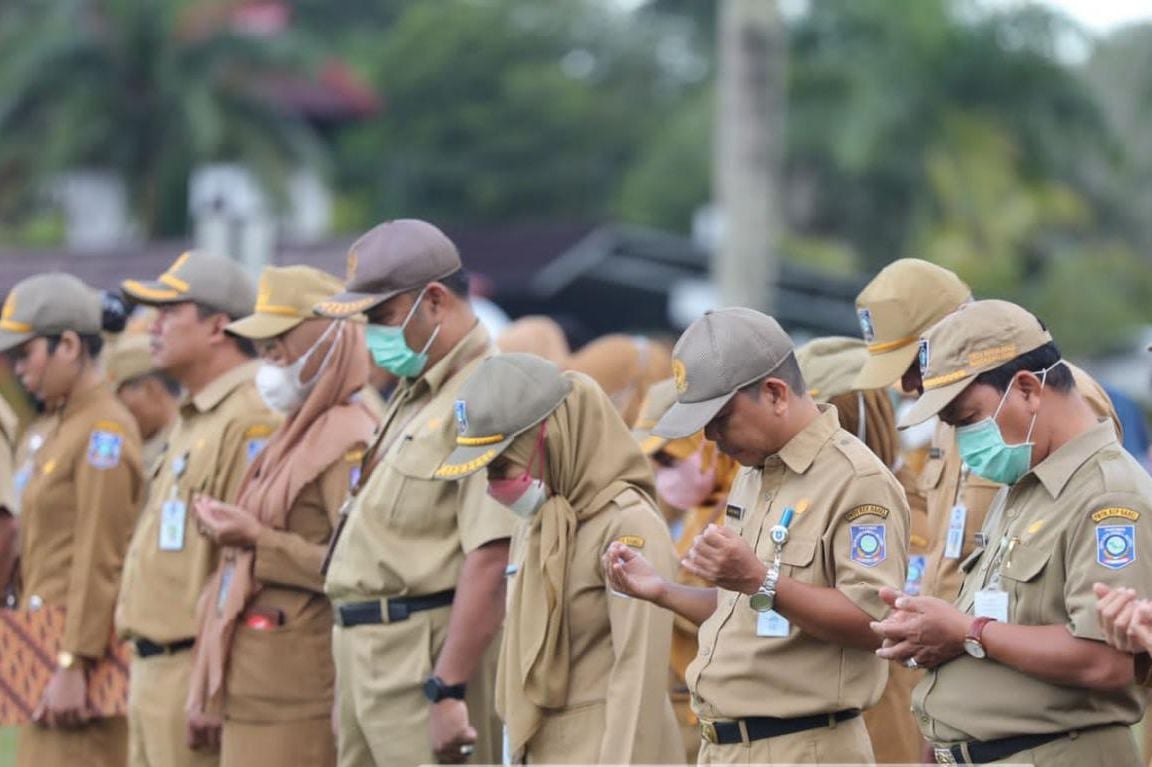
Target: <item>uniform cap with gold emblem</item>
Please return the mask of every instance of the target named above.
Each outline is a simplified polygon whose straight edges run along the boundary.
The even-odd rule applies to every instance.
[[[351,246],[348,256],[348,270],[344,292],[316,305],[315,312],[323,316],[342,318],[365,312],[404,292],[421,288],[432,282],[443,279],[460,270],[462,266],[457,248],[441,230],[427,222],[415,219],[398,219],[380,224],[367,232]]]
[[[485,359],[461,387],[454,409],[458,432],[456,448],[435,472],[439,479],[458,479],[480,470],[501,454],[516,437],[544,420],[561,405],[572,389],[572,383],[555,364],[534,355],[510,352]]]
[[[769,375],[794,352],[793,341],[775,319],[757,311],[744,308],[729,308],[707,312],[684,331],[673,351],[673,373],[678,399],[653,429],[653,435],[671,439],[686,437],[703,429],[740,389]]]
[[[261,274],[255,308],[252,314],[229,324],[226,329],[230,332],[246,338],[260,340],[276,337],[290,330],[306,320],[315,318],[314,309],[315,305],[339,292],[343,286],[337,277],[306,265],[284,267],[266,267]]]
[[[633,429],[633,435],[646,455],[651,456],[658,452],[670,441],[666,438],[653,435],[652,430],[667,411],[675,404],[677,396],[676,381],[673,377],[650,386]]]
[[[179,256],[167,270],[155,280],[125,280],[121,285],[124,294],[136,303],[152,306],[191,302],[220,311],[234,318],[246,316],[252,312],[256,292],[251,278],[239,263],[221,255],[199,251],[188,251]]]
[[[103,306],[99,293],[74,276],[59,272],[36,275],[25,279],[15,285],[9,293],[0,312],[0,351],[9,350],[34,337],[56,335],[69,329],[81,335],[98,334],[102,331]]]
[[[858,338],[833,336],[815,339],[797,348],[795,354],[805,381],[809,388],[809,394],[819,402],[827,402],[840,395],[854,391],[854,380],[867,361],[869,355],[866,343]]]
[[[883,269],[861,292],[855,301],[862,338],[866,342],[870,357],[851,388],[858,390],[884,388],[898,381],[916,359],[918,338],[937,322],[973,297],[970,288],[952,271],[919,259],[908,258],[895,261]]]
[[[156,371],[151,354],[149,336],[139,333],[124,333],[105,347],[101,358],[104,369],[114,386],[118,386]]]
[[[925,391],[900,422],[900,428],[906,428],[927,420],[949,405],[980,374],[997,368],[1052,341],[1052,337],[1035,316],[1014,303],[998,300],[985,300],[972,303],[949,315],[931,328],[919,342],[919,362]]]

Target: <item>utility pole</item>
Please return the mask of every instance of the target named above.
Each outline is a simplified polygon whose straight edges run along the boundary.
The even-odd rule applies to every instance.
[[[717,209],[720,235],[711,270],[723,306],[748,306],[771,314],[775,308],[775,292],[779,270],[777,243],[781,227],[779,179],[784,143],[786,37],[776,0],[719,0],[717,100],[715,110],[713,158],[713,196]]]

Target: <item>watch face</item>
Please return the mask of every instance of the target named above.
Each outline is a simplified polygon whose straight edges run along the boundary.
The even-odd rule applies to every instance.
[[[964,649],[966,653],[975,658],[982,659],[986,657],[986,651],[981,642],[972,638],[966,638],[964,641]]]
[[[772,610],[774,603],[774,596],[764,592],[758,592],[750,596],[749,604],[752,609],[758,612],[766,612]]]
[[[429,701],[434,703],[439,701],[440,697],[440,687],[434,678],[429,678],[425,680],[423,687],[424,695]]]

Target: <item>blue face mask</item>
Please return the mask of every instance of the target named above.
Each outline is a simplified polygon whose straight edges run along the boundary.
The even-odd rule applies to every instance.
[[[974,424],[956,428],[956,440],[958,449],[963,460],[972,472],[990,481],[1008,485],[1016,483],[1031,467],[1033,443],[1030,441],[1038,413],[1033,417],[1024,443],[1008,445],[1004,439],[996,419],[1011,390],[1011,382],[992,416]],[[1062,362],[1058,362],[1040,372],[1043,389],[1048,371]]]
[[[376,365],[402,378],[412,378],[421,374],[428,362],[427,352],[438,335],[440,329],[438,325],[421,351],[417,353],[408,346],[404,336],[404,330],[414,314],[424,295],[423,289],[400,326],[390,326],[369,324],[365,330],[366,342]]]

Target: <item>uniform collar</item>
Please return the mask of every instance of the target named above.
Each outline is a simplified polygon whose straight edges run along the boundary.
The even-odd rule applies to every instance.
[[[194,396],[185,401],[182,410],[193,409],[197,412],[202,413],[212,410],[238,387],[245,383],[253,380],[259,366],[257,361],[243,363],[221,375],[212,381]]]
[[[820,414],[800,432],[787,442],[777,455],[792,472],[802,474],[808,470],[825,444],[840,427],[837,411],[833,406],[826,404],[819,404]]]
[[[62,407],[60,413],[62,417],[79,411],[92,404],[106,399],[113,396],[110,383],[99,383],[69,397]]]
[[[1110,420],[1102,420],[1094,426],[1060,447],[1031,470],[1053,498],[1057,498],[1073,474],[1087,461],[1100,450],[1112,444],[1118,444],[1113,424]]]
[[[426,387],[431,395],[436,395],[443,386],[471,361],[487,351],[490,346],[490,336],[482,323],[477,321],[476,325],[439,361],[418,378],[409,383],[410,388]]]

